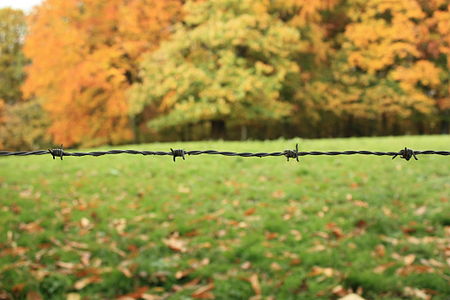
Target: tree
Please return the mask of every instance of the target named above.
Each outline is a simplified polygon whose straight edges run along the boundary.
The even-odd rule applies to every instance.
[[[298,97],[303,101],[306,96],[316,100],[320,110],[331,111],[341,119],[347,120],[349,128],[353,126],[354,119],[381,120],[381,133],[393,132],[391,127],[403,120],[419,121],[434,114],[440,99],[448,97],[448,69],[447,63],[443,63],[446,46],[437,46],[448,39],[448,1],[437,0],[428,2],[412,0],[391,1],[375,0],[353,0],[347,2],[346,11],[350,21],[342,35],[338,39],[340,43],[331,65],[330,71],[322,73],[320,79],[314,82],[306,89],[310,92]]]
[[[24,13],[20,10],[16,10],[8,8],[0,9],[0,99],[3,99],[7,104],[11,104],[21,100],[22,97],[20,87],[24,79],[24,67],[26,63],[26,60],[23,54],[22,49],[26,27],[25,18]]]
[[[149,123],[156,129],[206,122],[211,123],[212,137],[224,137],[226,122],[232,121],[244,124],[257,121],[278,120],[289,115],[292,107],[284,93],[288,86],[290,77],[299,75],[300,70],[294,59],[302,50],[306,51],[308,43],[303,42],[298,30],[283,20],[269,1],[228,0],[224,1],[210,1],[188,2],[185,6],[185,20],[176,26],[174,34],[169,41],[162,43],[160,48],[146,57],[141,66],[141,76],[144,82],[135,84],[131,92],[130,113],[135,116],[149,107],[158,112],[158,116]]]
[[[29,33],[25,45],[25,53],[33,62],[27,69],[28,76],[23,89],[26,97],[36,97],[42,99],[44,109],[49,112],[51,120],[50,132],[55,143],[61,143],[66,146],[77,145],[98,145],[106,143],[118,143],[131,140],[133,134],[125,96],[127,90],[131,84],[139,80],[137,72],[137,65],[143,53],[154,50],[158,45],[160,40],[166,38],[171,33],[171,25],[180,18],[181,0],[46,0],[35,10],[29,19]]]

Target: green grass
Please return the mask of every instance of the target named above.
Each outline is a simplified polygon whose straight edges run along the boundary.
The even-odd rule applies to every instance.
[[[300,163],[280,157],[270,158],[253,158],[194,156],[173,163],[170,157],[146,157],[135,155],[121,155],[97,157],[67,157],[62,161],[47,156],[0,158],[0,293],[15,299],[23,299],[32,292],[38,293],[45,299],[66,299],[68,293],[76,293],[87,299],[109,299],[146,289],[145,294],[161,295],[169,299],[190,299],[198,289],[211,283],[215,285],[209,292],[217,299],[249,299],[258,289],[248,278],[256,276],[263,297],[273,296],[277,299],[335,299],[340,297],[337,286],[342,286],[341,293],[358,290],[368,299],[410,299],[406,287],[423,291],[437,299],[449,299],[450,257],[448,246],[450,242],[450,160],[444,156],[422,155],[417,162],[371,156],[302,157]],[[121,146],[115,148],[128,149],[167,150],[172,147],[193,150],[211,149],[237,151],[280,151],[293,148],[298,141],[302,150],[365,150],[398,151],[406,146],[418,150],[450,150],[450,136],[402,137],[305,140],[284,140],[261,142],[201,142]],[[91,282],[83,287],[79,280],[91,278]]]

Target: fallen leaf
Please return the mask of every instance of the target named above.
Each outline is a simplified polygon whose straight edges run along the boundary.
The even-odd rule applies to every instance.
[[[285,192],[281,190],[277,190],[272,193],[272,197],[279,199],[280,199],[284,197],[285,197]]]
[[[431,299],[431,296],[427,295],[424,290],[416,289],[418,288],[408,287],[408,286],[404,288],[403,292],[404,296],[411,297],[413,297],[426,300]]]
[[[272,262],[270,266],[270,268],[274,271],[278,271],[282,270],[282,268],[278,263],[274,262]]]
[[[31,189],[28,189],[21,191],[19,194],[20,197],[25,199],[33,197],[32,196],[33,190]]]
[[[82,219],[81,217],[80,224],[82,228],[86,228],[89,227],[90,223],[89,219],[88,219],[85,217],[83,217]]]
[[[180,279],[185,277],[192,273],[195,270],[193,269],[188,269],[186,270],[180,271],[182,270],[180,270],[175,273],[175,277],[176,279]]]
[[[90,276],[92,277],[88,277],[78,280],[79,281],[75,282],[74,287],[75,289],[80,290],[87,286],[88,285],[92,283],[101,281],[100,277],[96,276]]]
[[[424,273],[432,273],[436,271],[432,268],[428,266],[418,265],[407,265],[396,270],[396,274],[398,275],[407,276],[413,273],[419,273],[417,274]]]
[[[332,289],[332,293],[337,296],[342,297],[347,295],[348,293],[342,285],[339,285],[337,286]]]
[[[28,248],[22,247],[12,247],[14,248],[5,249],[0,252],[0,257],[7,256],[5,255],[19,256],[24,255],[28,250]]]
[[[81,300],[81,295],[76,293],[71,293],[67,294],[66,300]]]
[[[349,294],[343,297],[338,299],[339,300],[365,300],[365,299],[358,295],[353,293],[354,294]]]
[[[12,287],[12,291],[17,294],[18,293],[22,292],[26,285],[25,283],[20,283],[18,284],[17,284]]]
[[[133,299],[138,299],[142,298],[142,296],[148,289],[148,287],[144,286],[138,288],[132,292],[128,294],[120,296],[116,299],[120,300]]]
[[[311,271],[308,275],[313,277],[316,276],[320,275],[324,275],[327,277],[332,277],[335,272],[335,270],[331,268],[323,268],[318,266],[314,266]]]
[[[395,265],[395,262],[389,262],[378,266],[373,269],[373,272],[377,274],[381,274],[382,273],[389,268]]]
[[[146,294],[142,294],[141,297],[142,299],[147,300],[161,300],[162,298],[162,297],[158,295]]]
[[[214,283],[210,283],[210,284],[203,286],[194,291],[191,296],[194,298],[199,299],[212,299],[216,298],[214,296],[210,291],[214,289]]]
[[[178,188],[178,192],[183,193],[185,193],[186,194],[191,192],[191,189],[188,187],[181,185]]]
[[[426,206],[423,206],[419,207],[419,208],[415,210],[414,214],[417,216],[421,216],[426,213],[427,208]]]
[[[118,234],[123,234],[125,230],[127,224],[126,219],[122,218],[118,219],[113,219],[110,225],[116,230]]]
[[[242,262],[241,267],[242,269],[247,270],[251,268],[251,263],[248,261],[247,261],[243,263]]]
[[[43,228],[40,226],[39,221],[35,221],[35,222],[26,223],[22,223],[19,225],[19,229],[25,231],[29,233],[35,233],[43,231]]]
[[[186,246],[186,242],[180,239],[173,237],[168,238],[170,239],[164,239],[163,242],[166,246],[168,246],[171,250],[179,252],[186,252],[187,250]]]
[[[411,265],[415,260],[416,256],[413,254],[409,254],[411,255],[408,255],[404,257],[404,261],[405,265]]]
[[[34,291],[30,291],[27,293],[26,300],[41,300],[43,299],[41,295],[38,292]]]
[[[258,279],[258,275],[256,274],[252,274],[249,278],[248,280],[250,283],[255,294],[256,295],[258,296],[261,295],[261,287]]]
[[[266,231],[265,236],[267,240],[272,240],[278,237],[278,233],[272,232],[267,232]]]
[[[367,207],[369,206],[368,203],[362,201],[356,200],[355,202],[354,200],[354,205],[358,207],[368,208]]]
[[[244,213],[245,216],[249,216],[254,214],[256,212],[256,208],[252,207],[254,208],[251,208],[247,209]]]
[[[302,235],[300,231],[294,229],[289,232],[294,236],[294,240],[299,241],[302,239]]]
[[[380,244],[376,246],[374,251],[373,254],[374,256],[379,257],[384,257],[386,252],[385,247],[384,245]]]
[[[308,248],[308,252],[320,252],[326,250],[326,247],[324,245],[320,244],[317,245],[309,249]]]

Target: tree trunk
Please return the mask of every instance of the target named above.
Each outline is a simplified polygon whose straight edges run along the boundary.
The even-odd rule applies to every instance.
[[[247,140],[247,126],[243,125],[241,127],[241,140]]]
[[[224,120],[212,120],[211,123],[211,135],[212,139],[225,139],[226,135],[226,125]]]
[[[141,116],[140,114],[133,116],[130,118],[130,122],[132,127],[133,133],[133,139],[135,144],[139,144],[142,142],[141,137],[141,132],[140,128]]]

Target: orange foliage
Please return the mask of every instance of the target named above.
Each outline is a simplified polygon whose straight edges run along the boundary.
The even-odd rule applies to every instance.
[[[156,48],[161,40],[170,34],[172,24],[180,17],[181,1],[177,0],[47,0],[33,12],[29,19],[29,34],[23,51],[33,62],[27,69],[28,77],[22,89],[26,97],[35,97],[43,99],[44,107],[50,114],[52,121],[50,132],[55,143],[67,145],[93,145],[123,142],[132,138],[125,94],[130,85],[138,79],[138,63],[142,54]]]

